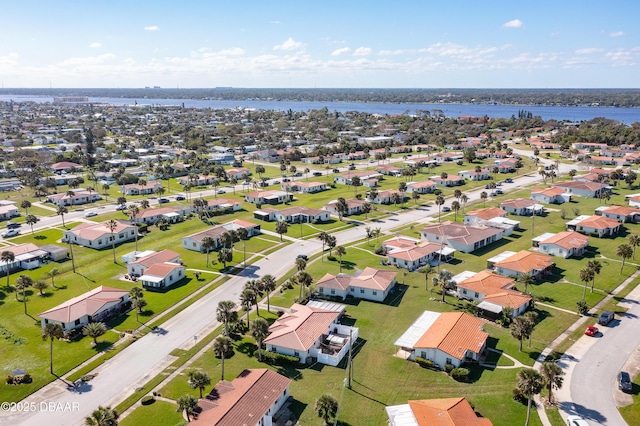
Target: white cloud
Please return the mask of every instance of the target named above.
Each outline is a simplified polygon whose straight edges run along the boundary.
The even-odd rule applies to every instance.
[[[98,48],[102,47],[102,44],[97,42],[96,42],[89,44],[89,47],[94,48]]]
[[[354,52],[354,56],[367,56],[371,54],[371,48],[365,47],[358,47]]]
[[[231,56],[237,56],[245,54],[245,50],[241,48],[230,48],[232,49],[228,49],[222,50],[218,52],[220,55]]]
[[[83,57],[76,57],[67,59],[58,63],[57,65],[62,66],[71,66],[78,67],[91,66],[99,64],[103,64],[115,58],[115,54],[108,53],[103,55]]]
[[[350,53],[351,51],[352,50],[348,47],[344,47],[339,49],[334,50],[331,54],[331,56],[338,56]]]
[[[622,31],[615,31],[617,32],[613,32],[609,33],[609,36],[612,37],[620,37],[625,35],[626,34]]]
[[[520,28],[524,27],[524,23],[520,20],[518,19],[514,19],[503,24],[502,27],[505,28]]]
[[[155,31],[159,30],[159,27],[157,26],[146,26],[145,25],[144,30],[149,31]]]
[[[603,49],[599,48],[585,48],[576,50],[575,51],[574,53],[578,55],[584,55],[602,52]]]
[[[399,55],[404,54],[409,52],[406,50],[400,49],[396,49],[398,50],[382,50],[377,53],[380,55]]]
[[[273,50],[284,50],[288,51],[297,49],[301,48],[303,44],[300,42],[293,40],[290,36],[285,42],[280,45],[273,46]]]

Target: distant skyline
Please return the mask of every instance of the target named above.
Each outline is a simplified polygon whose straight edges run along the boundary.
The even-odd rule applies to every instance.
[[[391,2],[335,1],[310,2],[290,1],[134,1],[26,1],[4,2],[0,8],[0,78],[3,88],[133,88],[149,86],[190,88],[231,87],[265,88],[640,88],[640,34],[636,21],[640,13],[640,2],[632,0],[614,2],[590,1],[479,2],[473,1],[436,2],[432,0]]]

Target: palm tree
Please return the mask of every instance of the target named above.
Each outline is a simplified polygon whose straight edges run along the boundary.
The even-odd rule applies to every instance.
[[[29,200],[23,200],[20,205],[21,208],[25,209],[25,215],[28,215],[28,209],[33,206]]]
[[[240,296],[240,302],[247,314],[247,328],[250,328],[249,319],[250,311],[253,305],[257,303],[257,297],[256,292],[249,288],[245,288],[242,292]]]
[[[441,287],[442,303],[445,303],[446,290],[453,277],[453,273],[445,269],[442,269],[435,274],[437,275],[433,277],[433,282],[434,286]]]
[[[40,220],[34,215],[28,214],[30,215],[26,215],[25,219],[25,223],[29,225],[31,229],[32,235],[34,234],[33,229],[33,225],[37,223]]]
[[[243,241],[243,263],[246,268],[246,241],[249,237],[247,228],[240,228],[236,230],[236,234],[238,238],[238,239]]]
[[[326,425],[330,424],[332,419],[334,419],[338,411],[338,401],[332,396],[328,394],[322,394],[315,402],[314,409],[318,417],[322,418],[325,424]]]
[[[86,325],[82,328],[82,334],[91,337],[93,340],[93,344],[96,345],[97,343],[97,338],[105,334],[107,330],[105,324],[101,322],[93,322]]]
[[[261,278],[262,283],[262,287],[266,293],[268,309],[268,312],[270,312],[270,293],[274,291],[276,287],[276,281],[275,277],[269,274],[267,274]]]
[[[43,340],[50,339],[50,373],[53,374],[53,343],[54,339],[59,339],[64,336],[64,332],[62,326],[58,323],[49,322],[42,329],[42,336]]]
[[[221,380],[224,380],[224,364],[226,356],[232,348],[232,341],[229,337],[225,336],[218,336],[214,341],[213,346],[213,350],[216,356],[217,357],[221,358]]]
[[[486,191],[482,191],[480,195],[480,197],[483,201],[483,208],[486,207],[486,201],[488,197],[488,195]]]
[[[260,317],[255,319],[251,326],[251,334],[256,340],[258,348],[258,360],[261,361],[262,345],[263,340],[268,336],[269,332],[269,323],[264,318],[260,318]]]
[[[235,308],[235,302],[227,300],[225,301],[220,301],[216,310],[216,317],[217,321],[222,322],[225,327],[225,335],[228,336],[229,334],[229,323],[237,321],[238,314]]]
[[[136,317],[138,321],[138,315],[142,313],[147,305],[147,301],[143,298],[141,297],[142,298],[133,299],[132,302],[132,308],[136,309]]]
[[[245,289],[251,289],[255,294],[256,299],[254,304],[256,308],[256,315],[260,317],[259,308],[259,302],[263,292],[263,289],[261,280],[250,280],[245,283]]]
[[[133,204],[129,206],[129,213],[131,220],[131,224],[135,227],[135,231],[134,235],[135,237],[135,251],[138,252],[138,239],[137,224],[136,219],[140,212],[140,210],[138,206],[134,204]]]
[[[68,213],[68,209],[64,206],[58,206],[56,212],[56,214],[61,216],[62,220],[63,227],[66,227],[64,219],[64,215]]]
[[[114,221],[116,220],[110,219],[106,224],[111,233],[111,239],[113,255],[113,263],[117,263],[116,259],[115,250],[115,241],[114,232],[117,228],[118,226],[118,222]]]
[[[532,285],[535,284],[535,279],[533,275],[529,273],[523,273],[525,274],[521,274],[516,277],[516,281],[525,285],[524,293],[527,293],[528,289],[528,285]]]
[[[135,286],[130,289],[129,294],[130,299],[134,300],[137,299],[143,298],[143,293],[144,295],[143,289],[137,286]]]
[[[15,290],[16,288],[16,300],[19,300],[17,295],[18,291],[22,291],[22,301],[24,306],[24,310],[25,316],[27,313],[27,308],[26,301],[27,303],[26,292],[26,288],[31,287],[34,282],[30,276],[26,275],[20,275],[16,281]]]
[[[51,278],[52,286],[55,288],[57,288],[54,281],[56,276],[60,275],[59,269],[54,267],[49,271],[46,274],[47,276]]]
[[[177,411],[185,413],[189,423],[191,420],[191,416],[194,412],[197,406],[198,401],[195,397],[191,395],[185,394],[180,397],[177,401],[178,409]]]
[[[592,281],[591,292],[593,292],[595,281],[595,276],[600,274],[602,268],[602,264],[597,260],[589,260],[586,265],[587,268],[592,270],[593,272],[593,277]]]
[[[438,195],[437,197],[436,195],[435,203],[438,207],[438,220],[440,223],[441,219],[441,207],[445,202],[445,200],[443,196],[442,195]]]
[[[216,245],[216,241],[213,237],[209,236],[204,236],[202,239],[201,243],[201,247],[206,251],[206,267],[209,267],[209,256],[210,252]]]
[[[232,261],[233,257],[233,252],[231,249],[227,248],[221,248],[218,252],[218,261],[222,263],[223,263],[223,269],[226,269],[227,265],[228,262]]]
[[[302,271],[304,272],[300,272],[295,276],[295,280],[299,283],[300,287],[300,299],[302,299],[303,295],[303,288],[306,288],[310,286],[313,281],[313,279],[311,275],[307,272]]]
[[[425,291],[429,291],[428,290],[429,275],[433,272],[433,267],[432,269],[431,265],[428,264],[418,269],[418,272],[425,274]]]
[[[528,398],[527,414],[525,426],[528,426],[530,417],[531,403],[533,396],[539,394],[543,387],[543,378],[537,371],[531,368],[524,368],[517,372],[517,388],[522,394]]]
[[[327,241],[327,245],[329,248],[329,258],[331,258],[332,254],[332,250],[336,247],[337,243],[337,238],[333,235],[329,235]]]
[[[519,352],[522,352],[522,345],[523,339],[528,337],[532,331],[532,327],[531,322],[521,315],[513,319],[509,327],[512,337],[518,339],[519,343]]]
[[[464,208],[466,204],[469,200],[468,196],[466,194],[462,194],[460,198],[460,201],[462,205],[463,215],[464,213]]]
[[[640,235],[631,234],[629,238],[629,245],[632,246],[633,250],[633,254],[632,259],[635,259],[635,250],[637,246],[640,246]]]
[[[200,370],[192,370],[187,371],[188,383],[191,388],[195,389],[199,389],[200,394],[200,398],[203,398],[203,391],[205,387],[211,385],[211,380],[207,373]]]
[[[6,288],[9,289],[10,286],[9,281],[10,272],[9,268],[9,264],[15,262],[15,255],[12,251],[4,250],[0,255],[0,260],[5,263],[5,270],[7,278]]]
[[[626,259],[631,257],[633,254],[633,250],[631,246],[627,244],[623,244],[619,246],[618,247],[616,251],[616,255],[622,258],[622,262],[621,267],[619,274],[622,274],[622,270],[623,270]]]
[[[280,236],[280,240],[282,243],[283,239],[283,234],[286,234],[289,226],[287,222],[283,220],[280,220],[276,223],[275,230]]]
[[[49,286],[48,285],[44,280],[40,279],[39,279],[34,282],[33,287],[39,291],[40,296],[44,296],[43,290],[47,288]]]
[[[342,272],[342,256],[346,255],[346,250],[344,246],[338,246],[335,248],[335,252],[338,257],[339,257],[339,261],[340,273]]]
[[[457,221],[457,214],[461,207],[459,202],[457,201],[453,201],[451,204],[451,208],[454,212],[454,221]]]
[[[295,260],[296,269],[300,272],[305,270],[307,265],[307,261],[303,258],[299,257]]]
[[[552,361],[545,361],[541,366],[540,372],[543,379],[544,383],[548,390],[549,398],[549,402],[553,404],[553,400],[552,389],[561,389],[563,382],[564,370],[558,365]]]
[[[319,233],[320,234],[316,237],[322,242],[322,251],[321,258],[323,262],[323,257],[325,248],[325,244],[327,243],[329,235],[327,232],[323,231]]]
[[[594,280],[595,275],[594,271],[587,266],[587,267],[581,269],[579,273],[580,279],[584,284],[583,294],[582,301],[584,301],[586,296],[586,290],[588,282]]]
[[[93,411],[91,415],[85,418],[85,426],[118,426],[118,421],[119,415],[115,409],[113,409],[109,406],[106,407],[100,406],[95,410]]]

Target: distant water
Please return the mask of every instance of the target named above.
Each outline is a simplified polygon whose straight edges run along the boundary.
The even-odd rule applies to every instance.
[[[479,117],[486,116],[493,118],[508,118],[513,115],[517,116],[520,110],[528,110],[535,116],[540,116],[545,120],[553,119],[560,120],[567,120],[576,122],[590,120],[596,117],[603,117],[619,121],[626,124],[640,122],[640,108],[630,108],[563,106],[498,105],[480,104],[417,104],[383,103],[330,102],[237,100],[144,99],[122,98],[97,98],[89,97],[90,102],[124,105],[183,105],[189,108],[208,108],[215,109],[244,108],[285,111],[290,109],[297,112],[306,111],[327,107],[329,111],[345,112],[352,111],[393,115],[406,113],[414,114],[419,110],[440,110],[448,117],[473,116]],[[41,103],[52,102],[52,97],[0,95],[0,102],[25,102],[29,101]]]

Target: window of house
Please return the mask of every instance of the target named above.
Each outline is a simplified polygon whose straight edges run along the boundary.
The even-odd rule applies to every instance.
[[[465,294],[467,294],[467,290],[465,289],[463,289],[463,294],[467,295]]]
[[[479,293],[477,292],[475,292],[475,298],[478,298],[479,297]]]
[[[300,355],[298,351],[294,351],[294,356],[300,357],[298,356]]]
[[[360,289],[360,293],[364,294],[365,292],[365,290],[364,289]]]
[[[352,292],[356,291],[355,290],[355,288],[351,287],[350,290]]]
[[[421,351],[421,358],[426,359],[427,356],[425,351]]]
[[[452,359],[450,358],[446,358],[446,363],[448,364],[452,364]]]
[[[74,323],[76,326],[80,324],[80,319],[76,319]]]
[[[335,289],[331,289],[331,294],[334,295],[335,293]]]
[[[324,292],[324,288],[320,287],[321,288],[318,288],[319,293],[323,293]]]

